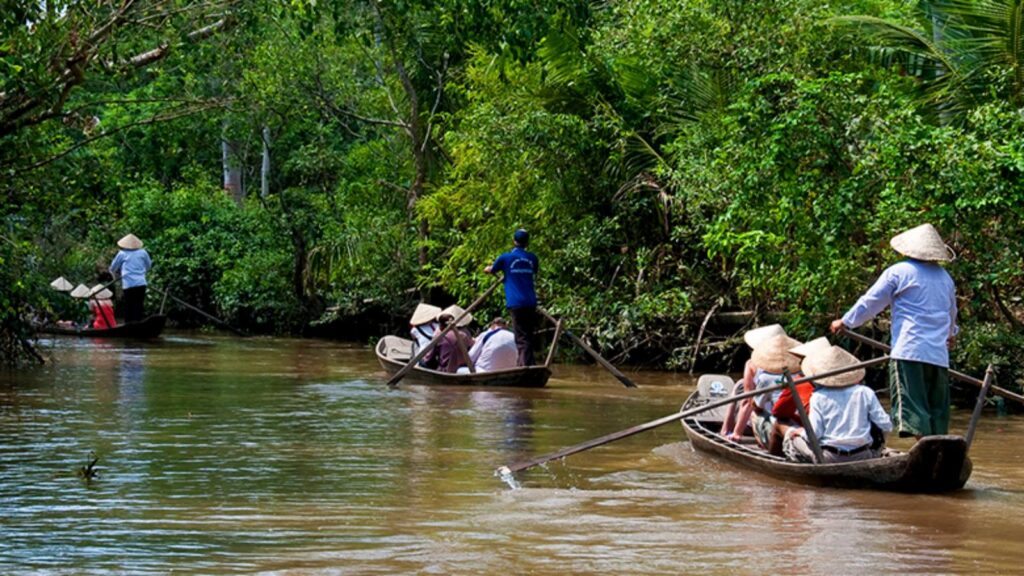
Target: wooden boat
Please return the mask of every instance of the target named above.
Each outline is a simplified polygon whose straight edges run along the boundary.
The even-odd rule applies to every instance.
[[[50,324],[38,327],[36,332],[51,334],[85,337],[104,338],[151,339],[160,335],[165,326],[167,318],[165,315],[151,315],[138,322],[120,324],[108,329],[77,328],[66,328]]]
[[[461,374],[447,373],[416,366],[405,375],[404,380],[414,384],[430,385],[505,387],[536,388],[545,386],[551,374],[550,355],[547,364],[496,371]],[[389,375],[393,375],[403,368],[413,356],[413,341],[395,336],[386,336],[378,342],[375,350],[379,363]]]
[[[740,442],[729,441],[718,433],[728,407],[720,407],[680,421],[693,448],[766,475],[810,485],[871,489],[919,493],[936,493],[954,491],[963,487],[972,472],[972,463],[967,454],[967,446],[963,437],[952,435],[926,437],[919,441],[907,452],[890,452],[886,456],[862,461],[832,464],[797,463],[783,457],[773,456],[761,448],[749,436]],[[698,384],[698,389],[683,405],[683,410],[695,408],[712,400],[721,400],[729,394],[733,387],[733,381],[726,376],[705,375]]]

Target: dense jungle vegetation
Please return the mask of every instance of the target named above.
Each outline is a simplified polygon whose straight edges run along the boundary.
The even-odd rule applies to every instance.
[[[780,318],[798,336],[820,335],[897,256],[887,245],[892,234],[926,221],[934,223],[960,257],[948,267],[958,284],[963,332],[954,360],[965,370],[999,362],[1003,386],[1021,382],[1024,263],[1024,0],[641,0],[592,2],[567,0],[155,0],[15,1],[0,14],[0,195],[0,316],[4,361],[26,357],[32,315],[66,313],[67,303],[46,285],[56,276],[89,282],[117,251],[113,242],[129,231],[143,239],[155,262],[151,282],[252,331],[373,336],[402,321],[419,297],[467,303],[491,282],[481,269],[507,247],[514,228],[527,227],[542,263],[540,290],[547,308],[568,318],[618,360],[685,368],[702,359],[721,361],[744,322]],[[501,310],[496,297],[484,315]]]

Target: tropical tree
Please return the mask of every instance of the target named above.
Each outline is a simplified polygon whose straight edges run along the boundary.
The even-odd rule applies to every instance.
[[[862,15],[837,17],[830,20],[835,24],[852,28],[861,33],[883,62],[900,66],[902,70],[921,80],[921,95],[924,102],[935,106],[947,117],[963,117],[968,110],[993,99],[1005,102],[1014,108],[1024,107],[1024,0],[924,0],[918,3],[915,27],[894,20]]]

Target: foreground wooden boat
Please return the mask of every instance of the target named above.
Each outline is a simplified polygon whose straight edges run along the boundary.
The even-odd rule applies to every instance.
[[[887,456],[863,461],[834,464],[816,464],[792,462],[783,457],[772,456],[751,441],[738,443],[727,440],[719,432],[726,408],[722,407],[682,420],[682,426],[694,449],[719,457],[727,461],[770,476],[811,485],[850,488],[859,488],[918,493],[938,493],[958,490],[964,486],[972,471],[972,464],[967,455],[967,446],[963,437],[950,435],[926,437],[919,441],[906,453],[893,452]],[[683,405],[683,410],[695,408],[713,400],[720,400],[733,389],[733,380],[724,376],[704,376],[698,385],[698,389]]]
[[[79,329],[62,327],[54,325],[44,325],[37,328],[37,332],[49,334],[66,335],[84,337],[108,338],[150,339],[159,337],[166,324],[167,317],[163,315],[152,315],[138,322],[121,324],[108,329],[97,329],[85,328]]]
[[[539,388],[545,386],[551,374],[549,364],[539,365],[489,372],[481,372],[469,374],[452,374],[428,369],[418,366],[409,371],[404,380],[414,384],[429,385],[480,386],[501,387]],[[386,336],[378,342],[375,350],[379,363],[389,375],[393,375],[403,368],[413,356],[413,341],[395,336]]]

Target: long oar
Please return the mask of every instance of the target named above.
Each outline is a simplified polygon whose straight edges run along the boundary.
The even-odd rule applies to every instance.
[[[562,332],[567,337],[607,370],[624,385],[631,388],[635,388],[638,386],[582,340],[567,329]],[[548,312],[538,307],[538,311],[551,322],[556,325],[559,323]]]
[[[179,304],[223,326],[232,332],[240,336],[249,337],[249,334],[229,324],[225,321],[212,315],[185,301],[173,295],[168,292],[157,287],[153,286],[154,290],[161,293],[170,298]]]
[[[676,413],[575,445],[541,457],[500,467],[495,470],[498,475],[504,476],[599,446],[674,422],[706,411],[733,403],[737,401],[786,388],[790,383],[785,383],[774,386],[767,387],[729,397],[719,401],[709,403],[689,410]],[[839,369],[797,379],[792,381],[794,385],[883,363],[888,360],[888,355],[862,362]]]
[[[401,369],[387,382],[387,386],[395,386],[440,340],[445,334],[455,328],[460,321],[490,296],[499,285],[503,282],[503,278],[499,278],[479,297],[444,329],[436,333],[430,341]]]
[[[854,340],[879,349],[887,353],[891,350],[890,346],[866,336],[855,332],[849,329],[844,326],[842,330],[843,334]],[[1001,387],[992,385],[991,392],[995,395],[1010,399],[1022,404],[1024,404],[1024,396]],[[949,373],[952,377],[980,388],[985,384],[983,381],[958,371],[950,369]]]

